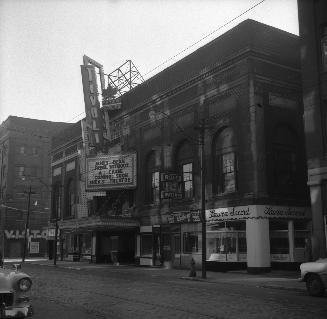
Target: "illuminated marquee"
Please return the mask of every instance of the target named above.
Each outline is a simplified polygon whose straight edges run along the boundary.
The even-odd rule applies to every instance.
[[[87,158],[87,177],[86,190],[112,189],[131,188],[136,188],[136,155],[134,152],[129,154],[124,154],[103,156],[92,158]]]

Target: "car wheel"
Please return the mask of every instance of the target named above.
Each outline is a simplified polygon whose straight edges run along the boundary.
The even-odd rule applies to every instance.
[[[323,284],[319,276],[315,274],[312,274],[307,278],[306,285],[309,295],[314,296],[322,296],[324,293],[325,289]]]

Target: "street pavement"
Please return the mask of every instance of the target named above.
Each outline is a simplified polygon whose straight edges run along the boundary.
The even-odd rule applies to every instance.
[[[300,271],[290,271],[274,270],[268,273],[260,274],[250,274],[245,270],[222,272],[207,271],[205,280],[202,276],[201,270],[198,270],[195,278],[189,276],[189,270],[185,269],[171,269],[160,267],[153,268],[154,269],[163,276],[194,281],[202,281],[214,283],[224,283],[275,289],[280,289],[294,291],[307,291],[304,283],[299,281],[300,275]],[[57,261],[56,267],[68,269],[90,271],[102,271],[106,269],[133,269],[141,274],[149,267],[143,267],[131,265],[120,265],[116,266],[111,264],[98,264],[83,262]],[[54,267],[53,260],[41,259],[29,259],[27,263],[45,266]],[[8,260],[8,264],[13,262]],[[15,262],[19,262],[18,258]]]
[[[221,273],[208,271],[206,280],[201,278],[201,271],[197,271],[197,277],[193,279],[188,276],[189,270],[142,267],[127,265],[92,264],[83,262],[68,262],[58,261],[57,266],[53,266],[53,261],[43,260],[29,260],[22,265],[22,270],[30,274],[33,280],[32,294],[35,311],[34,319],[69,319],[73,318],[86,319],[133,319],[137,318],[144,319],[156,318],[199,319],[206,318],[229,319],[243,318],[296,319],[308,318],[313,319],[326,318],[327,310],[326,296],[322,298],[314,298],[307,295],[305,284],[298,281],[299,272],[272,271],[271,273],[259,275],[250,275],[243,271]]]

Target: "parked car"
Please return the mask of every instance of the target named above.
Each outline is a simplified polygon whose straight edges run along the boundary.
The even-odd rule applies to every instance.
[[[24,318],[32,316],[33,310],[30,301],[30,292],[32,284],[32,281],[29,275],[20,271],[18,265],[14,265],[13,269],[7,268],[0,268],[0,318]]]
[[[307,292],[308,290],[309,295],[314,296],[323,296],[326,288],[327,288],[327,258],[325,259],[319,259],[314,262],[308,262],[300,264],[301,276],[301,281],[306,282]]]

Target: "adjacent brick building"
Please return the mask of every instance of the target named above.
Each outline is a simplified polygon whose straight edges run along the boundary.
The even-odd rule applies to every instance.
[[[47,255],[48,250],[47,245],[51,190],[50,171],[50,137],[68,124],[64,123],[44,121],[13,116],[9,116],[0,126],[0,187],[1,237],[0,241],[1,245],[1,253],[6,257],[22,257],[24,241],[25,226],[27,218],[28,194],[31,189],[30,200],[30,209],[28,247],[27,256],[35,257]]]

